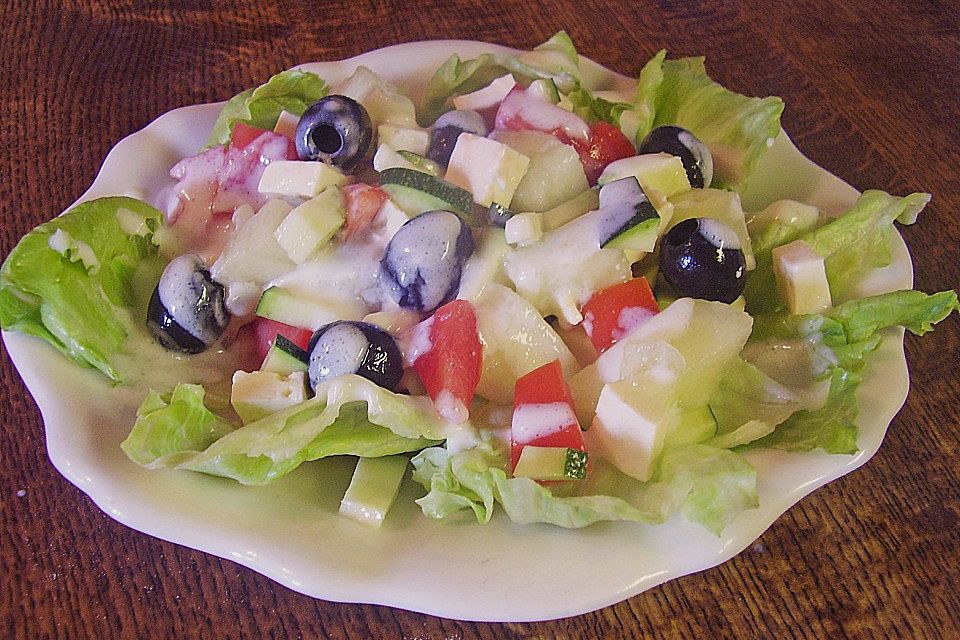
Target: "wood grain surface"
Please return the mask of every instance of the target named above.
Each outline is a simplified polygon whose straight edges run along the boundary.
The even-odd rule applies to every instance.
[[[281,69],[306,61],[340,59],[388,44],[435,38],[478,39],[529,48],[565,27],[585,55],[630,76],[660,47],[676,55],[705,55],[714,78],[743,93],[784,97],[784,125],[807,156],[858,188],[877,188],[900,194],[922,189],[935,196],[918,224],[902,231],[915,259],[917,288],[932,292],[960,284],[960,8],[956,3],[822,0],[776,3],[669,2],[572,0],[477,2],[463,0],[272,2],[237,1],[105,2],[94,0],[4,0],[0,5],[0,253],[4,257],[24,233],[63,210],[87,188],[112,145],[173,107],[225,99]],[[716,568],[676,580],[603,610],[566,620],[525,624],[464,623],[377,606],[335,604],[304,597],[236,564],[142,535],[115,522],[57,473],[46,456],[42,420],[7,355],[2,356],[0,404],[0,638],[637,638],[960,638],[960,325],[955,314],[932,335],[905,341],[914,387],[877,456],[864,467],[803,499],[740,556]]]

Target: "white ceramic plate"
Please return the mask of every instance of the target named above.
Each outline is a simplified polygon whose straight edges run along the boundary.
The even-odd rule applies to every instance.
[[[142,532],[239,562],[297,591],[332,601],[382,604],[458,619],[494,621],[525,621],[566,617],[607,606],[674,578],[712,567],[738,554],[805,494],[861,466],[877,451],[887,427],[905,400],[908,384],[901,333],[891,332],[871,361],[862,390],[860,453],[850,456],[762,451],[748,456],[757,469],[760,507],[744,513],[718,537],[678,517],[659,527],[607,522],[574,532],[547,525],[519,526],[498,514],[489,525],[444,525],[423,517],[413,502],[420,490],[409,481],[381,531],[373,531],[336,514],[353,467],[348,460],[331,459],[305,465],[289,476],[268,487],[247,488],[230,481],[187,472],[144,470],[127,459],[118,446],[129,432],[140,397],[128,390],[113,389],[95,372],[78,368],[41,341],[10,332],[3,335],[10,355],[43,413],[50,458],[59,471],[115,519]],[[108,156],[95,182],[81,200],[126,193],[153,201],[169,182],[168,170],[178,159],[195,153],[207,136],[220,106],[202,105],[173,110],[119,143]],[[804,201],[836,212],[855,200],[857,191],[804,158],[784,134],[779,137],[743,200],[751,211],[784,196]],[[454,51],[466,57],[504,48],[476,42],[438,41],[399,45],[338,62],[305,65],[332,83],[350,74],[359,63],[368,66],[414,96],[433,70]],[[872,292],[912,286],[909,255],[899,239],[894,264],[864,286]],[[591,82],[600,89],[628,89],[633,81],[584,61]]]

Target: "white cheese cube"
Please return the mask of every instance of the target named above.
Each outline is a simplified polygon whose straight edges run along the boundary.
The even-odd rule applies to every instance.
[[[488,86],[471,93],[454,97],[452,101],[455,109],[480,111],[492,108],[500,103],[517,83],[511,73],[493,80]]]
[[[275,236],[278,244],[284,249],[291,260],[297,264],[303,264],[316,254],[317,250],[328,242],[345,221],[345,211],[340,190],[334,187],[325,191],[318,196],[293,209],[276,229]]]
[[[543,234],[543,228],[542,215],[537,213],[521,213],[513,216],[507,220],[505,227],[505,234],[506,240],[509,244],[523,246],[540,240]]]
[[[486,207],[495,202],[503,205],[508,206],[529,165],[529,158],[512,149],[506,145],[493,140],[465,132],[459,136],[444,179],[471,192],[476,203]]]
[[[285,136],[291,139],[295,139],[295,132],[300,119],[300,117],[283,109],[274,128],[274,132]]]
[[[346,181],[346,176],[337,169],[322,162],[307,161],[275,160],[266,166],[258,186],[258,192],[265,194],[293,197],[312,198],[331,186],[342,186]]]
[[[423,129],[387,124],[382,124],[377,129],[377,140],[379,144],[386,144],[396,151],[406,150],[422,156],[426,156],[430,141],[430,131]]]
[[[305,372],[299,371],[283,376],[274,372],[262,371],[245,372],[241,370],[236,372],[233,377],[231,393],[231,404],[245,425],[307,400]]]
[[[373,166],[376,171],[381,172],[390,168],[403,168],[418,171],[422,170],[409,161],[387,144],[381,144],[378,149],[373,158]]]
[[[605,385],[601,391],[592,425],[585,433],[588,449],[606,459],[624,473],[641,481],[650,480],[657,457],[662,449],[665,435],[675,422],[677,414],[676,403],[669,385],[649,384],[646,379],[642,384],[626,380]]]
[[[411,216],[401,209],[388,198],[382,204],[373,222],[373,226],[375,229],[374,235],[377,241],[384,246],[386,245],[401,226],[409,220]]]
[[[815,252],[808,244],[800,239],[785,245],[773,249],[774,268],[778,289],[781,296],[787,304],[791,314],[820,313],[830,308],[832,303],[828,280],[826,275],[824,258]]]

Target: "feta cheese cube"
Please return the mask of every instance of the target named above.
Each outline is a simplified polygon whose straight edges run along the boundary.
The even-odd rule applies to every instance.
[[[497,141],[468,133],[463,133],[459,136],[444,179],[471,192],[476,203],[486,207],[495,202],[503,205],[508,206],[520,182],[525,174],[530,161],[528,157]]]
[[[340,190],[334,187],[326,190],[319,195],[292,210],[277,228],[275,235],[277,242],[297,265],[307,261],[316,254],[317,250],[328,242],[345,221],[345,211]]]
[[[650,384],[646,380],[641,384],[629,379],[605,385],[600,394],[593,423],[590,429],[584,433],[588,449],[606,459],[624,473],[640,481],[650,480],[657,458],[662,450],[665,435],[675,422],[677,415],[676,402],[670,385]]]
[[[393,201],[388,198],[383,203],[378,211],[373,223],[376,239],[385,246],[401,226],[409,220],[411,216],[396,205]]]
[[[299,371],[282,376],[274,372],[264,371],[245,372],[241,370],[236,372],[233,377],[231,392],[231,403],[244,424],[248,424],[306,400],[306,385],[305,372]]]
[[[493,80],[488,86],[471,93],[454,97],[452,101],[456,110],[470,110],[479,111],[496,107],[517,83],[511,73]]]
[[[830,308],[832,304],[828,280],[826,275],[824,258],[815,252],[808,244],[800,239],[785,245],[773,249],[774,268],[778,289],[781,296],[787,304],[791,314],[820,313]]]
[[[537,213],[521,213],[513,216],[507,220],[505,227],[505,234],[506,240],[509,244],[523,246],[537,241],[543,236],[543,228],[542,215]]]
[[[276,160],[266,166],[258,186],[258,192],[265,194],[292,197],[312,198],[331,186],[342,186],[346,181],[346,176],[337,169],[322,162],[306,161]]]
[[[418,171],[422,170],[409,161],[387,144],[381,144],[378,149],[373,158],[373,166],[376,171],[381,172],[390,168],[403,168]]]
[[[389,145],[394,151],[406,150],[422,156],[426,156],[430,141],[430,131],[423,129],[387,124],[382,124],[377,129],[377,143]]]
[[[295,139],[295,132],[300,119],[300,117],[283,109],[281,112],[277,122],[274,128],[274,132],[285,136],[291,139]]]

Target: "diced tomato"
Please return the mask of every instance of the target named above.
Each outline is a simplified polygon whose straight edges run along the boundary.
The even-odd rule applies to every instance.
[[[341,190],[344,196],[346,211],[346,221],[339,234],[340,240],[347,241],[360,237],[370,228],[381,207],[388,196],[381,188],[362,183],[344,185]]]
[[[233,126],[231,133],[230,147],[236,149],[244,149],[263,134],[266,133],[274,134],[274,132],[247,124],[241,121],[237,121]],[[286,159],[291,160],[295,160],[299,159],[294,142],[288,138],[288,143],[286,155]]]
[[[422,349],[421,353],[407,354],[414,357],[412,367],[418,375],[440,414],[453,422],[464,422],[468,416],[467,412],[480,378],[483,350],[477,329],[476,314],[470,302],[457,299],[439,307],[432,316],[412,329],[411,349]]]
[[[630,140],[615,126],[602,120],[590,124],[590,139],[585,144],[582,140],[574,139],[569,142],[577,151],[589,183],[594,186],[605,168],[614,161],[636,155],[636,150]]]
[[[511,431],[511,469],[515,468],[523,448],[528,445],[544,447],[563,447],[586,451],[584,439],[577,419],[571,394],[558,359],[531,371],[518,379],[515,385],[514,413]],[[538,421],[538,424],[528,424],[530,420]]]
[[[526,97],[520,88],[516,87],[504,99],[496,116],[496,128],[511,131],[538,130],[554,136],[562,142],[573,147],[577,152],[589,184],[595,185],[605,167],[614,161],[637,155],[633,144],[618,127],[603,121],[592,122],[588,125],[576,115],[554,105]]]
[[[306,349],[313,332],[308,329],[299,328],[266,318],[258,317],[251,323],[254,336],[254,341],[258,362],[262,363],[273,344],[277,335],[282,335],[301,348]]]
[[[660,310],[646,277],[639,277],[606,288],[593,294],[582,309],[583,319],[582,325],[594,346],[601,353],[607,350],[615,343]]]

